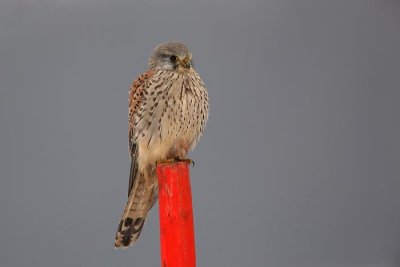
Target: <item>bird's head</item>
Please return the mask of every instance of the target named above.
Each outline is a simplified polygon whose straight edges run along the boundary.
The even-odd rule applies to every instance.
[[[192,54],[186,46],[181,43],[177,42],[166,42],[168,43],[163,43],[157,46],[153,52],[149,60],[149,65],[150,69],[162,69],[166,70],[179,72],[181,73],[186,72],[190,70],[192,66]]]

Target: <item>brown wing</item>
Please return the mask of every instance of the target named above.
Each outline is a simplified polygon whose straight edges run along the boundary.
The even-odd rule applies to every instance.
[[[154,74],[154,70],[148,70],[148,71],[139,76],[132,84],[129,91],[129,112],[128,125],[129,131],[128,135],[129,139],[129,150],[131,161],[131,165],[130,174],[128,196],[132,189],[135,179],[137,171],[137,157],[139,152],[136,143],[136,139],[135,118],[138,114],[137,114],[141,108],[146,94],[146,89],[148,85],[148,82]]]

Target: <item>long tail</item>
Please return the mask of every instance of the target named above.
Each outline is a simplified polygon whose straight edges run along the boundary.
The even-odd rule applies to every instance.
[[[138,238],[141,232],[148,213],[155,201],[155,197],[157,188],[157,184],[149,184],[153,179],[146,178],[144,173],[137,171],[133,180],[127,203],[120,222],[118,228],[115,239],[115,247],[126,247],[135,242]]]

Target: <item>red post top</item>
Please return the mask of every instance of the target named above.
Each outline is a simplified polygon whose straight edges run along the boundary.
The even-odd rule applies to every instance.
[[[189,164],[185,162],[172,163],[158,164],[157,171],[159,190],[159,204],[160,226],[161,256],[161,267],[196,267],[194,228],[191,189],[190,185]]]

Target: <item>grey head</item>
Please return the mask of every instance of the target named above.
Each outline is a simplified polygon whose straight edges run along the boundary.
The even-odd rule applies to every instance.
[[[167,42],[159,45],[155,48],[149,60],[149,69],[162,69],[171,71],[175,71],[184,72],[190,70],[192,63],[192,54],[188,48],[183,44],[179,42]]]

